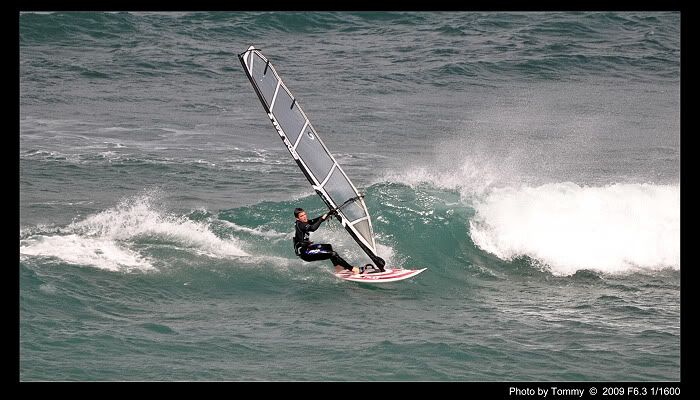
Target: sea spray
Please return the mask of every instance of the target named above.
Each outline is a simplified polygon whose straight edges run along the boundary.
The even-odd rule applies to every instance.
[[[477,246],[506,260],[525,255],[549,265],[553,274],[571,274],[580,269],[590,269],[613,273],[639,269],[680,268],[680,186],[641,184],[615,184],[599,187],[579,186],[573,183],[555,183],[536,187],[506,188],[494,190],[483,199],[474,203],[476,213],[470,224],[471,236]]]
[[[176,243],[183,248],[188,248],[198,254],[220,258],[248,256],[236,238],[221,238],[214,234],[210,228],[209,223],[192,221],[185,216],[179,216],[160,210],[153,203],[155,194],[151,193],[124,199],[113,207],[70,224],[63,228],[52,228],[45,232],[35,229],[20,240],[20,254],[37,256],[54,257],[75,264],[88,265],[107,270],[134,269],[149,270],[154,268],[150,260],[131,248],[138,238],[153,237]]]

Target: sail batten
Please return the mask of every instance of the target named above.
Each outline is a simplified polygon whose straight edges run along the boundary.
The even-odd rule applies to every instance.
[[[313,188],[330,209],[339,208],[337,215],[341,223],[357,243],[381,269],[384,265],[384,261],[378,257],[369,213],[362,196],[330,152],[307,117],[298,101],[280,77],[273,64],[259,50],[251,46],[238,56],[253,87],[278,134]]]
[[[308,126],[308,120],[307,120],[302,128],[300,132],[298,132],[298,135],[295,141],[294,142],[294,147],[292,148],[296,149],[300,140],[302,136],[301,135],[303,132]]]

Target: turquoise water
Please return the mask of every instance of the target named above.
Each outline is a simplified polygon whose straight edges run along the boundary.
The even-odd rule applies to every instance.
[[[20,86],[19,376],[21,381],[670,381],[680,380],[680,13],[403,13],[239,12],[235,13],[23,13],[19,15]],[[236,56],[251,44],[264,50],[328,146],[365,198],[372,217],[379,253],[392,266],[429,268],[415,279],[379,286],[338,281],[328,262],[304,263],[292,254],[293,209],[301,205],[313,217],[326,211],[270,124]],[[311,239],[331,243],[350,263],[366,263],[367,258],[337,222],[327,222]]]

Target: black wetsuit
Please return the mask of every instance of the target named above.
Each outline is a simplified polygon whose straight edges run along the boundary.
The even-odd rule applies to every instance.
[[[330,244],[314,244],[309,239],[309,233],[317,230],[323,220],[320,216],[316,219],[310,220],[306,223],[296,220],[295,225],[295,235],[293,240],[295,252],[302,260],[309,262],[330,259],[334,266],[339,265],[346,269],[350,270],[354,268],[343,259],[335,252]]]

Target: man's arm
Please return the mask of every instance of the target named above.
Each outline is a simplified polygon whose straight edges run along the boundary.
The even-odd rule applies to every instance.
[[[309,220],[306,226],[304,227],[306,231],[312,232],[318,229],[321,223],[324,221],[323,216],[320,216],[312,220]]]

